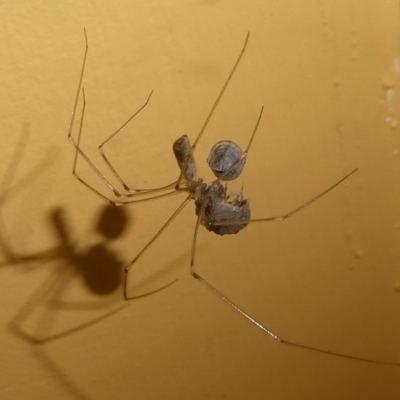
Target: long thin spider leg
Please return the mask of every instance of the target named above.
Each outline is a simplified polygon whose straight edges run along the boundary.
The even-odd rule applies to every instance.
[[[196,147],[211,119],[213,115],[233,76],[239,64],[246,49],[250,34],[250,32],[247,32],[246,38],[239,55],[231,71],[213,105],[193,144],[190,152],[187,157],[188,162],[190,160]],[[186,165],[181,168],[181,172],[177,181],[176,186],[178,187],[184,177],[183,171],[186,171]]]
[[[78,136],[78,140],[77,141],[73,138],[72,133],[80,93],[82,86],[82,84],[88,51],[88,42],[86,30],[84,28],[85,40],[85,51],[80,74],[78,86],[68,131],[68,138],[75,148],[75,152],[73,166],[73,176],[77,179],[93,192],[114,205],[119,205],[125,203],[124,201],[120,202],[117,202],[102,194],[91,186],[78,175],[76,171],[78,153],[83,158],[104,183],[112,192],[115,196],[124,199],[128,199],[134,196],[146,195],[146,193],[135,193],[123,194],[119,192],[99,170],[79,146],[83,128],[83,123],[86,106],[86,102],[84,89],[82,89],[83,105],[82,104],[81,118]],[[148,199],[162,197],[172,194],[172,191],[170,192],[155,196],[145,198]],[[127,202],[144,201],[142,197],[140,200],[135,199]],[[171,189],[173,185],[165,186],[164,190]]]
[[[85,50],[81,70],[76,94],[72,113],[68,131],[68,138],[76,150],[74,158],[73,169],[73,175],[80,180],[75,171],[77,160],[78,152],[91,167],[94,171],[113,193],[118,197],[120,197],[120,193],[110,184],[103,174],[101,173],[80,148],[79,145],[72,136],[72,132],[74,123],[79,96],[82,86],[82,84],[89,46],[88,45],[88,40],[86,30],[84,27],[85,43]],[[81,120],[79,133],[78,138],[78,142],[80,142],[81,135],[86,104],[84,90],[82,90],[83,98],[83,103],[81,115]]]
[[[310,205],[325,195],[339,185],[353,174],[359,169],[356,168],[322,192],[307,201],[300,206],[289,212],[285,214],[277,216],[272,217],[252,219],[248,221],[222,221],[210,223],[210,225],[216,225],[220,226],[233,225],[240,223],[266,222],[273,221],[282,221],[292,216]]]
[[[84,115],[85,117],[86,103],[85,92],[83,88],[82,91],[83,102],[82,107],[80,127],[78,135],[78,142],[72,136],[70,131],[68,137],[68,138],[75,148],[76,150],[73,167],[73,176],[77,179],[93,192],[99,196],[105,199],[109,202],[114,205],[120,205],[129,202],[145,201],[145,199],[142,197],[147,195],[146,200],[147,200],[153,198],[164,197],[173,193],[173,191],[159,195],[149,197],[147,192],[137,193],[121,194],[109,181],[99,170],[79,146],[80,141],[83,127]],[[78,175],[75,169],[77,161],[77,155],[78,153],[88,164],[92,169],[99,177],[103,182],[113,193],[117,197],[121,199],[132,199],[128,201],[117,202],[102,194],[95,189]],[[143,198],[135,199],[131,198],[135,196],[140,196]]]
[[[143,248],[138,254],[125,268],[124,296],[125,300],[135,299],[137,297],[128,297],[127,292],[128,274],[131,268],[148,249],[166,229],[175,218],[183,209],[188,203],[191,199],[191,196],[188,196],[164,224],[160,229],[147,244]],[[178,280],[174,280],[174,281],[163,287],[161,289],[165,288],[171,285]]]
[[[86,62],[88,51],[88,42],[86,30],[84,27],[85,43],[85,50],[82,65],[79,79],[78,86],[75,98],[72,112],[68,131],[68,138],[72,137],[71,136],[74,123],[79,96],[81,90],[84,73]],[[75,160],[74,165],[76,162],[77,152],[75,155]]]
[[[234,303],[225,296],[210,284],[195,271],[195,253],[198,234],[200,223],[204,218],[205,211],[208,200],[208,196],[206,195],[199,212],[194,232],[191,252],[190,271],[193,277],[198,280],[204,284],[212,291],[233,308],[266,333],[274,339],[281,342],[282,340],[276,335],[253,318],[242,310]]]
[[[154,196],[150,197],[142,198],[135,198],[127,200],[117,201],[112,200],[108,197],[97,190],[93,188],[93,187],[80,177],[76,176],[77,179],[86,187],[95,194],[101,198],[105,200],[114,206],[119,206],[141,202],[152,200],[156,200],[157,199],[166,197],[180,193],[180,192],[175,190],[175,189],[169,192]]]
[[[264,109],[264,106],[262,106],[257,120],[256,124],[254,128],[247,146],[244,152],[244,155],[247,156],[249,151],[252,144],[257,131],[261,120]],[[222,178],[232,170],[241,160],[240,158],[234,165],[235,166],[231,166],[229,170],[225,172],[222,176]]]
[[[154,200],[172,195],[180,193],[180,192],[175,190],[175,189],[169,192],[154,196],[150,197],[142,198],[135,198],[127,200],[119,201],[115,201],[111,199],[94,188],[88,183],[79,176],[75,175],[76,179],[77,179],[88,189],[96,195],[110,203],[111,205],[116,206],[122,206],[122,205],[135,203],[142,202],[150,200]]]
[[[77,163],[79,151],[81,138],[82,134],[84,117],[85,114],[86,104],[84,93],[84,89],[82,89],[83,99],[84,99],[82,107],[80,123],[79,127],[78,138],[77,138],[74,159],[72,171],[73,176],[78,177],[77,173],[76,172]]]
[[[282,338],[269,329],[238,306],[212,285],[195,271],[195,252],[198,234],[198,230],[200,226],[200,221],[204,219],[205,208],[207,203],[207,195],[202,204],[197,220],[194,233],[192,245],[190,269],[191,275],[205,285],[210,290],[236,311],[273,339],[283,344],[333,356],[359,361],[377,364],[397,366],[400,366],[400,363],[375,360],[361,357],[338,353],[331,351],[294,342]]]
[[[192,150],[194,149],[199,141],[205,130],[210,120],[222,97],[225,92],[227,87],[231,80],[239,64],[247,46],[248,40],[249,40],[250,32],[247,32],[246,38],[240,53],[230,73],[223,86],[206,119],[199,133],[192,146]]]
[[[98,149],[102,157],[111,171],[123,187],[127,191],[131,193],[151,193],[164,190],[173,188],[176,184],[176,181],[164,186],[158,188],[146,189],[135,189],[128,186],[115,169],[104,153],[103,147],[110,141],[128,125],[148,104],[154,91],[151,91],[147,99],[143,105],[125,122],[113,133],[102,143],[99,145]]]
[[[265,332],[269,336],[280,343],[316,352],[338,357],[343,358],[377,364],[397,366],[400,366],[400,363],[384,361],[375,360],[367,358],[338,353],[331,351],[298,343],[287,340],[282,338],[274,333],[239,307],[198,274],[194,270],[194,265],[191,265],[191,271],[192,275],[226,303],[252,323],[258,328]]]
[[[172,281],[161,287],[147,293],[135,296],[127,297],[127,287],[128,273],[125,273],[124,276],[124,300],[134,300],[154,294],[159,292],[167,288],[178,281],[178,279],[176,279]]]
[[[99,170],[89,158],[83,151],[73,137],[69,131],[68,138],[75,148],[78,153],[87,163],[103,182],[113,193],[116,197],[123,198],[127,198],[132,197],[140,194],[121,194],[109,181]],[[80,141],[83,126],[83,122],[85,113],[86,105],[85,91],[82,89],[83,104],[82,107],[81,119],[80,128],[78,136],[78,141]],[[75,154],[75,160],[73,170],[73,175],[82,182],[75,170],[77,154]]]

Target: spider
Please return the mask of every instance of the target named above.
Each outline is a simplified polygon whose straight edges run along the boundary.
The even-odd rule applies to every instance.
[[[271,217],[252,219],[250,205],[242,190],[235,192],[228,192],[227,183],[239,177],[245,165],[247,156],[257,132],[263,112],[262,106],[245,150],[241,150],[236,143],[226,140],[219,141],[211,150],[207,162],[216,178],[210,182],[204,182],[197,174],[194,152],[206,128],[242,59],[249,40],[250,33],[247,33],[244,43],[238,56],[204,123],[192,144],[185,134],[173,143],[173,150],[179,169],[179,175],[176,181],[161,187],[146,189],[133,188],[127,185],[105,155],[104,146],[112,139],[148,105],[153,92],[151,92],[143,105],[125,122],[103,142],[99,145],[98,149],[102,158],[123,189],[119,189],[105,177],[79,146],[86,103],[84,90],[82,84],[88,51],[88,42],[86,30],[84,30],[85,40],[85,50],[79,80],[68,131],[68,138],[76,150],[73,166],[73,176],[92,192],[116,206],[156,199],[176,194],[186,193],[185,199],[144,247],[125,268],[124,293],[125,301],[135,298],[128,295],[128,273],[134,265],[168,227],[178,214],[193,200],[197,219],[192,242],[190,262],[190,274],[203,284],[222,300],[270,337],[281,343],[340,357],[356,360],[385,364],[400,365],[396,363],[378,361],[334,352],[286,340],[277,335],[244,311],[204,278],[195,271],[195,255],[198,232],[201,225],[207,230],[218,235],[237,234],[250,224],[271,221],[283,221],[309,206],[339,185],[357,171],[356,168],[321,192],[288,213]],[[98,191],[76,173],[76,164],[78,154],[82,157],[113,195],[109,197]],[[83,101],[79,131],[77,140],[73,139],[72,132],[79,98],[81,91]],[[174,281],[164,287],[171,285]]]

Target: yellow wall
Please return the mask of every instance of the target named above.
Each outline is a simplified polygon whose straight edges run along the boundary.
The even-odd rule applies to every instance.
[[[358,166],[358,172],[325,197],[288,221],[251,225],[235,237],[220,237],[201,230],[196,255],[196,269],[219,289],[282,338],[334,352],[381,361],[400,363],[400,234],[399,73],[399,1],[311,1],[181,1],[14,1],[0,4],[0,109],[1,127],[0,158],[0,280],[1,328],[0,335],[0,399],[398,399],[400,368],[344,359],[278,344],[234,311],[188,274],[195,215],[191,203],[130,276],[141,281],[130,290],[143,293],[178,278],[178,282],[155,295],[127,303],[122,302],[121,267],[132,260],[182,200],[179,196],[112,210],[71,176],[74,151],[66,137],[84,51],[84,26],[88,33],[90,47],[84,79],[87,103],[81,146],[105,174],[107,170],[95,148],[143,104],[151,90],[155,90],[149,106],[105,149],[120,173],[134,187],[161,185],[176,179],[178,170],[171,151],[172,141],[186,132],[193,141],[240,50],[248,30],[252,36],[243,59],[195,154],[201,175],[210,180],[205,161],[209,149],[217,140],[230,139],[245,147],[262,104],[266,108],[240,183],[251,200],[253,217],[271,216],[294,209]],[[109,194],[97,176],[80,160],[78,172],[104,194]],[[78,132],[81,108],[80,100],[74,134]],[[111,239],[112,226],[122,227]],[[108,224],[106,239],[102,223]]]

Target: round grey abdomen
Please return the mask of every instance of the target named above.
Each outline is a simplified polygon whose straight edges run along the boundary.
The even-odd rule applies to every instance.
[[[207,160],[208,164],[217,178],[221,178],[222,180],[227,181],[233,180],[240,176],[246,161],[246,158],[243,158],[236,166],[229,170],[241,157],[244,154],[238,145],[231,141],[223,140],[214,145]]]

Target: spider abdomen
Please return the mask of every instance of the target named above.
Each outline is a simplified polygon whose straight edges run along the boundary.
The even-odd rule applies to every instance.
[[[242,158],[243,152],[237,144],[231,141],[223,140],[214,145],[207,160],[208,164],[216,177],[226,181],[233,180],[240,176],[246,161],[246,158]]]

